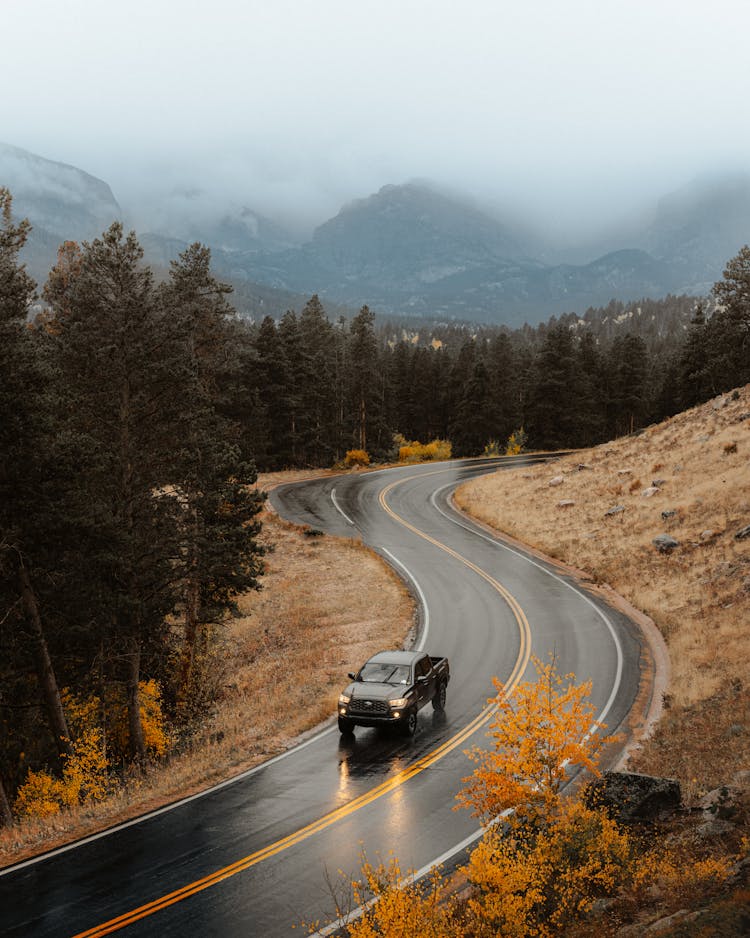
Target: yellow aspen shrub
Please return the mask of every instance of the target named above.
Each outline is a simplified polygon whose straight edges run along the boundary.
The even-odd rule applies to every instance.
[[[102,719],[102,709],[100,697],[96,695],[88,697],[80,697],[67,687],[61,691],[61,699],[67,722],[72,735],[77,737],[83,734],[85,730],[99,726]]]
[[[145,747],[150,755],[160,757],[167,753],[169,746],[169,739],[162,707],[161,690],[159,684],[153,679],[139,683],[139,695],[140,711]],[[113,748],[120,758],[124,758],[128,751],[130,739],[127,706],[124,691],[119,687],[113,700],[106,705],[110,716],[110,741]]]
[[[513,431],[507,441],[505,454],[509,456],[518,455],[524,450],[527,442],[527,435],[523,427]]]
[[[500,450],[500,441],[494,438],[489,440],[484,449],[483,455],[487,457],[497,457],[501,455]]]
[[[435,446],[435,453],[434,460],[449,460],[452,456],[452,445],[449,440],[441,439],[437,439],[433,442]]]
[[[14,805],[16,816],[43,818],[58,814],[62,808],[99,801],[107,796],[109,789],[108,765],[103,746],[101,729],[91,728],[84,731],[72,744],[72,752],[64,757],[62,779],[57,779],[45,771],[29,771],[26,782],[19,789]]]
[[[346,452],[344,463],[347,468],[350,468],[354,466],[361,466],[365,467],[370,465],[370,456],[366,451],[359,449],[354,450],[350,450]]]
[[[566,927],[586,914],[598,897],[614,895],[624,883],[631,881],[634,865],[634,848],[629,835],[602,811],[588,808],[576,800],[562,804],[556,817],[540,826],[512,827],[504,832],[498,826],[489,829],[471,855],[465,872],[477,890],[468,901],[469,920],[481,922],[491,935],[500,934],[509,938],[525,938],[532,935],[547,938],[560,934]]]
[[[392,856],[387,862],[373,865],[363,859],[361,879],[352,883],[353,906],[363,908],[362,916],[346,925],[346,934],[351,938],[401,938],[418,934],[422,938],[448,938],[457,934],[451,922],[453,905],[447,896],[447,891],[439,870],[435,869],[422,880],[415,882],[411,875],[404,877],[397,860]]]
[[[646,902],[648,891],[656,886],[660,893],[670,898],[675,908],[698,904],[720,890],[732,873],[732,858],[727,856],[709,857],[690,856],[688,851],[659,845],[641,856],[637,864],[633,885],[633,892],[638,906]]]
[[[85,804],[104,800],[109,792],[109,767],[104,749],[102,731],[96,727],[84,731],[74,743],[72,753],[64,759],[62,786],[63,797],[65,805]]]
[[[429,461],[437,461],[451,458],[452,449],[450,441],[440,439],[436,439],[424,445],[418,441],[404,441],[399,448],[399,462],[406,463],[419,463]]]
[[[25,783],[19,788],[13,807],[15,815],[20,818],[28,817],[45,818],[58,814],[64,802],[62,783],[45,771],[35,771],[29,770]]]
[[[592,683],[576,685],[572,674],[558,675],[554,656],[547,664],[533,656],[538,680],[521,683],[508,695],[499,679],[494,679],[497,694],[487,702],[497,707],[497,714],[489,725],[488,735],[495,744],[489,751],[476,746],[466,752],[469,758],[478,765],[473,774],[463,780],[466,784],[457,797],[460,806],[469,808],[485,825],[512,809],[522,818],[539,814],[550,816],[559,805],[562,785],[567,778],[566,765],[582,767],[596,775],[602,747],[615,739],[592,731],[606,728],[593,720],[594,709],[588,701]]]

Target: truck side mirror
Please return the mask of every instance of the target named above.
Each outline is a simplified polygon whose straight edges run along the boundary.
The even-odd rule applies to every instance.
[[[348,672],[348,678],[349,676],[350,680],[354,681],[356,680],[356,676],[354,673],[350,672]]]

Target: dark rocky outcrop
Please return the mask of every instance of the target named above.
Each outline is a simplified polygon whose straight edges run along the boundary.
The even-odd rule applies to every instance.
[[[653,820],[664,814],[673,812],[681,806],[681,790],[678,780],[624,772],[606,772],[603,776],[588,785],[584,795],[585,802],[589,807],[603,808],[616,820],[623,823],[633,823]]]

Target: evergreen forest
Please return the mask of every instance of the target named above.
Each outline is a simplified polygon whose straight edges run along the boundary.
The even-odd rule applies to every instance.
[[[256,323],[238,317],[230,302],[231,289],[213,276],[209,249],[194,243],[160,276],[147,267],[137,237],[116,224],[92,243],[65,242],[45,285],[34,284],[19,259],[30,226],[12,219],[10,193],[0,189],[0,666],[0,822],[11,823],[19,792],[34,783],[36,798],[82,799],[87,795],[70,767],[89,761],[86,784],[94,791],[95,752],[106,752],[109,771],[165,754],[165,725],[186,733],[211,700],[200,666],[202,648],[232,612],[237,594],[260,587],[263,569],[257,472],[344,465],[347,453],[361,450],[374,461],[394,461],[404,441],[449,441],[454,457],[504,453],[511,435],[531,449],[584,447],[632,432],[750,380],[750,247],[741,248],[708,298],[668,297],[565,316],[518,330],[450,324],[379,321],[366,305],[350,318],[331,320],[317,295],[299,309]],[[68,794],[50,789],[58,776],[66,780]]]

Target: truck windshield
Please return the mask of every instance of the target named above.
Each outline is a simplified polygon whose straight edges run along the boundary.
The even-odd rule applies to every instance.
[[[401,665],[385,662],[369,662],[363,666],[359,676],[359,680],[365,682],[369,682],[393,684],[407,684],[409,677],[409,669],[408,665]]]

